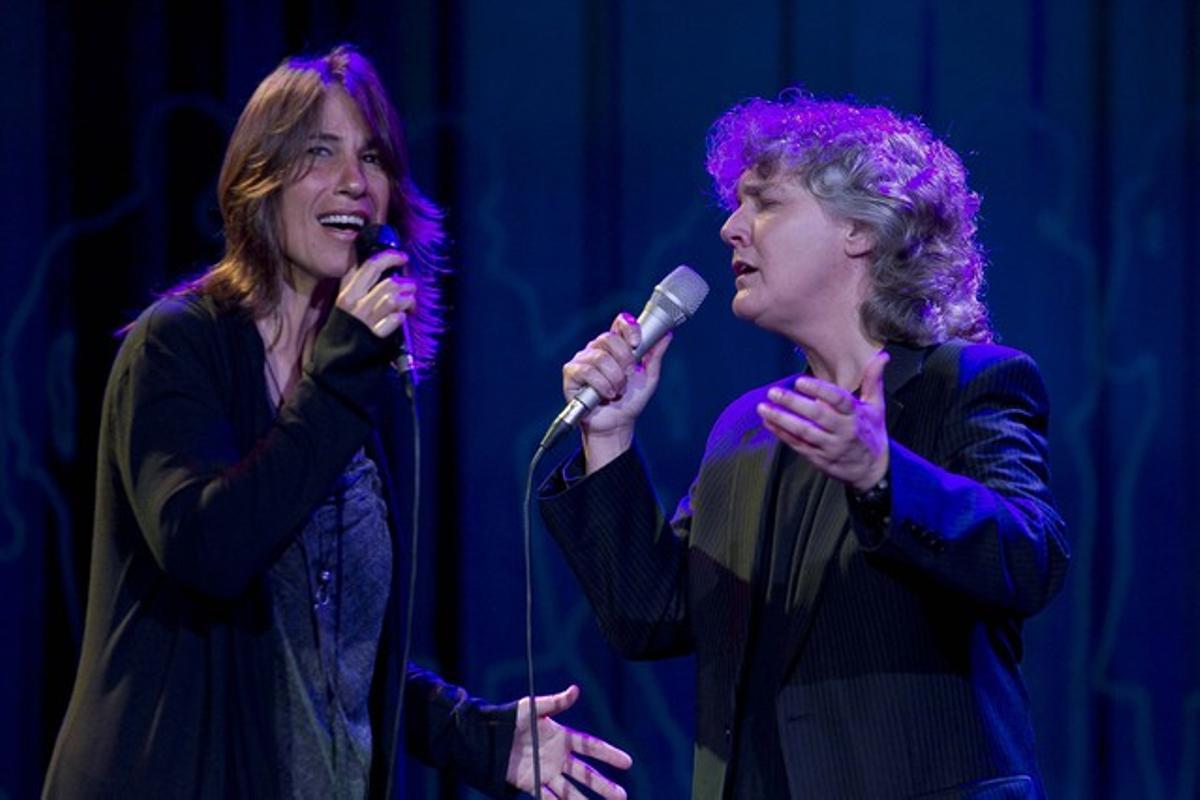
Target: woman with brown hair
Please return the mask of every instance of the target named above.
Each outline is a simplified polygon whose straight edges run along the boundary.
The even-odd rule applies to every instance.
[[[287,60],[258,86],[235,127],[218,182],[227,253],[212,269],[151,305],[128,329],[110,376],[103,409],[87,622],[76,683],[46,778],[46,797],[382,797],[394,794],[399,746],[493,795],[533,789],[529,701],[494,708],[403,661],[403,544],[396,453],[404,436],[400,380],[387,369],[402,325],[418,368],[432,363],[440,320],[435,275],[442,236],[439,212],[411,181],[398,118],[368,60],[341,46],[321,58]],[[537,701],[543,796],[582,797],[567,776],[609,798],[625,793],[579,758],[583,754],[625,769],[628,755],[550,720],[579,696],[573,687]],[[408,253],[388,249],[358,264],[354,242],[364,225],[387,222],[400,232]]]

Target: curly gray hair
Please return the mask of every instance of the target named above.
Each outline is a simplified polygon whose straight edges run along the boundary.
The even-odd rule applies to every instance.
[[[859,311],[865,331],[874,338],[924,346],[957,337],[973,341],[991,341],[992,335],[986,307],[980,299],[986,262],[975,237],[980,197],[966,185],[966,171],[959,157],[917,120],[902,118],[887,109],[818,99],[792,88],[773,101],[755,98],[733,107],[714,123],[708,138],[707,168],[723,206],[735,209],[737,180],[750,167],[766,180],[780,174],[796,177],[831,214],[865,225],[874,236],[870,274],[871,288]]]

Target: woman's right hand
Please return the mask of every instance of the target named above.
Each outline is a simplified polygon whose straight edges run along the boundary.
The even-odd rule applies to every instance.
[[[377,337],[386,338],[400,329],[408,315],[416,308],[417,283],[402,273],[409,260],[407,254],[394,250],[385,250],[371,257],[358,268],[350,270],[342,277],[336,302],[337,307],[363,322]],[[380,281],[380,276],[388,269],[398,270],[386,279]]]
[[[657,388],[660,376],[662,359],[671,339],[669,334],[643,356],[640,362],[635,362],[633,351],[641,341],[641,331],[634,317],[627,312],[617,315],[609,331],[593,339],[563,367],[563,391],[568,402],[584,386],[590,385],[602,398],[602,404],[587,415],[580,423],[589,473],[593,471],[624,451],[631,444],[636,420]]]

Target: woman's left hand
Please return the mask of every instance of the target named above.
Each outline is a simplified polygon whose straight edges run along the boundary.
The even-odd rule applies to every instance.
[[[768,430],[826,474],[849,485],[859,492],[865,492],[878,484],[888,472],[889,455],[883,371],[889,357],[884,350],[873,357],[863,371],[860,398],[833,384],[808,376],[797,378],[792,391],[779,387],[772,388],[768,394],[769,402],[760,403],[756,409]]]
[[[611,800],[624,800],[626,791],[580,758],[585,756],[620,769],[628,769],[633,761],[629,755],[605,741],[563,726],[550,718],[571,707],[579,697],[579,688],[573,685],[559,694],[538,696],[536,700],[541,779],[543,784],[535,796],[541,800],[586,798],[573,781]],[[505,777],[509,783],[526,792],[534,794],[533,758],[529,706],[529,697],[524,697],[518,702],[516,731]]]

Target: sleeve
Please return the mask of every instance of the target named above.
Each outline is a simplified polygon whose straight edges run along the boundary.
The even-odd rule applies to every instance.
[[[404,706],[405,746],[410,754],[432,767],[453,769],[455,775],[470,785],[495,797],[515,797],[518,791],[507,783],[507,769],[516,729],[516,704],[490,705],[470,697],[464,689],[445,682],[432,673],[409,664]]]
[[[149,315],[115,393],[114,414],[115,455],[137,522],[154,558],[168,576],[206,595],[236,597],[268,566],[312,507],[321,500],[367,434],[370,426],[366,403],[386,367],[387,345],[354,318],[335,308],[316,338],[312,362],[266,434],[249,453],[239,452],[216,358],[210,321],[186,310],[155,310]]]
[[[944,420],[937,464],[894,441],[890,441],[890,512],[871,519],[851,506],[854,530],[865,549],[908,565],[978,604],[1024,617],[1043,608],[1061,587],[1069,559],[1064,526],[1049,490],[1047,429],[1048,401],[1042,379],[1032,360],[1022,354],[989,364],[957,391]]]
[[[690,653],[693,648],[687,602],[687,538],[691,523],[690,500],[685,496],[674,519],[668,524],[655,496],[644,465],[634,447],[586,478],[577,478],[582,472],[582,453],[577,453],[539,488],[539,507],[547,528],[559,546],[593,608],[606,639],[626,658],[641,659],[668,657]]]

